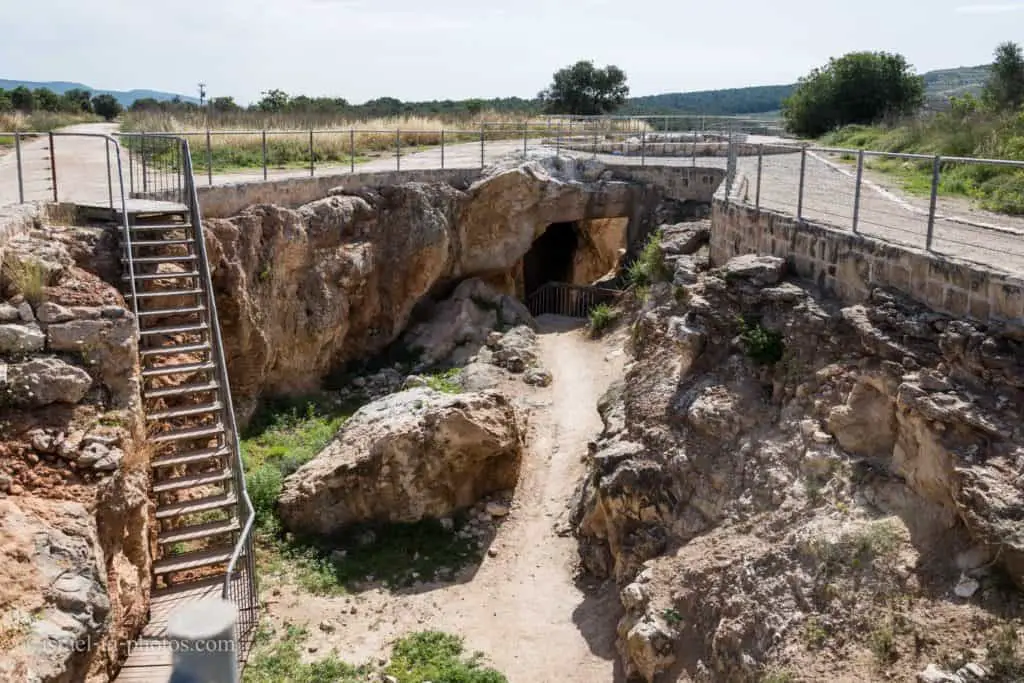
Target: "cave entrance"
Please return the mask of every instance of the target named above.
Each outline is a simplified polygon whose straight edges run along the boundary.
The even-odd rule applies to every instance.
[[[523,284],[525,297],[529,297],[547,282],[560,282],[564,283],[572,281],[574,261],[579,243],[578,227],[576,222],[552,223],[540,237],[536,239],[523,259]]]

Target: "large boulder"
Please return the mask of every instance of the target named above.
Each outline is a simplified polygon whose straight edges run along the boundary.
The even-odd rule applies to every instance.
[[[331,535],[352,524],[369,521],[412,522],[427,518],[439,518],[470,506],[487,494],[516,487],[525,436],[515,409],[505,396],[495,393],[444,394],[427,388],[416,388],[383,398],[360,409],[321,453],[287,479],[278,505],[281,518],[289,529],[299,533]]]
[[[10,400],[16,405],[39,407],[58,402],[69,403],[77,403],[86,395],[93,381],[90,375],[84,370],[55,357],[43,357],[7,366],[6,379],[0,376],[0,391],[6,389]]]

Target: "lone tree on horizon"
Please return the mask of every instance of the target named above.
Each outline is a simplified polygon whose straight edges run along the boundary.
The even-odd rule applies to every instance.
[[[1004,42],[997,46],[990,74],[983,92],[983,100],[987,106],[998,112],[1005,111],[1014,111],[1020,108],[1024,101],[1024,54],[1020,45],[1014,42]]]
[[[625,72],[615,65],[609,65],[604,68],[596,68],[592,61],[584,60],[554,72],[552,84],[538,95],[547,113],[558,114],[594,115],[612,112],[625,103],[629,91]]]
[[[788,129],[799,136],[816,137],[840,127],[852,124],[872,124],[892,116],[904,116],[914,114],[924,103],[924,84],[922,78],[914,74],[912,68],[902,55],[883,52],[854,52],[830,60],[826,66],[812,70],[808,76],[801,78],[795,91],[783,104],[783,115]]]

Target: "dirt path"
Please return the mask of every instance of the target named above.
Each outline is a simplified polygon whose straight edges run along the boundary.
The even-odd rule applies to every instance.
[[[544,365],[554,373],[555,383],[547,389],[532,389],[514,377],[507,387],[530,412],[530,442],[511,512],[489,547],[494,553],[460,583],[422,586],[418,592],[399,593],[376,589],[354,597],[322,598],[303,595],[286,586],[271,601],[269,612],[276,625],[284,621],[307,626],[312,634],[309,644],[322,654],[334,648],[342,659],[358,664],[386,656],[389,643],[404,634],[423,629],[437,629],[465,636],[468,651],[482,650],[494,666],[506,674],[512,683],[601,683],[621,680],[614,648],[618,608],[617,592],[612,584],[581,589],[574,580],[577,552],[574,538],[558,533],[565,528],[567,503],[585,469],[580,457],[602,426],[595,404],[608,385],[621,374],[625,359],[620,345],[587,340],[578,321],[546,316],[540,319],[540,346]],[[325,618],[336,622],[338,631],[326,635],[317,628]]]

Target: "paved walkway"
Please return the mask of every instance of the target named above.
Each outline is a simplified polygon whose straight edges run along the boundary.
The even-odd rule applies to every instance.
[[[979,211],[961,198],[940,198],[932,246],[936,252],[1024,274],[1024,219]],[[885,176],[868,172],[862,189],[858,221],[858,231],[897,243],[923,248],[926,242],[928,199],[905,195]],[[850,165],[817,152],[807,155],[802,211],[803,217],[845,229],[853,228],[855,177]],[[116,171],[108,186],[105,143],[98,139],[57,137],[56,145],[58,199],[62,200],[107,201],[111,186],[117,196]],[[397,159],[393,152],[355,166],[356,172],[442,168],[477,168],[481,166],[481,144],[475,141],[407,154]],[[799,204],[800,154],[795,153],[764,156],[759,196],[761,207],[795,215]],[[47,142],[45,137],[23,145],[23,162],[26,200],[47,200],[53,197]],[[726,167],[725,157],[653,157],[597,155],[600,160],[610,163],[640,165]],[[756,156],[737,159],[737,174],[731,198],[753,204],[758,200]],[[0,204],[17,202],[18,196],[14,154],[0,157]],[[201,168],[196,169],[199,185],[263,181],[263,170],[209,175]],[[483,149],[484,165],[525,151],[522,140],[487,141]],[[269,169],[268,179],[309,177],[309,169]],[[88,124],[69,128],[68,132],[111,133],[116,127],[111,124]],[[317,166],[316,175],[350,173],[349,164]],[[555,150],[532,137],[526,146],[530,153]],[[770,144],[782,142],[778,138],[750,136],[748,142]],[[592,156],[583,152],[571,152],[578,156]]]

